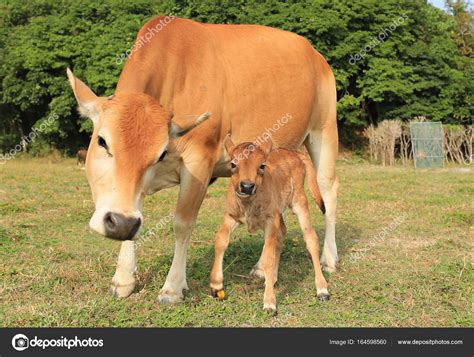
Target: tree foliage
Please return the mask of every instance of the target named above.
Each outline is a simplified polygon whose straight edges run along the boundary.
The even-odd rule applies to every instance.
[[[462,0],[448,1],[448,13],[440,10],[422,0],[357,0],[344,2],[320,0],[291,1],[277,0],[258,1],[166,0],[157,2],[148,0],[44,0],[20,1],[2,0],[0,7],[1,28],[0,33],[0,147],[6,149],[43,122],[54,112],[59,117],[43,134],[37,145],[47,143],[52,147],[73,150],[86,143],[91,129],[89,121],[79,117],[75,109],[75,102],[65,76],[65,68],[69,66],[99,95],[111,95],[123,65],[116,58],[132,46],[138,30],[150,18],[157,15],[171,14],[210,23],[247,23],[267,25],[295,32],[307,38],[328,60],[336,75],[338,90],[338,119],[343,127],[363,126],[394,118],[405,120],[420,115],[447,123],[467,123],[472,121],[474,104],[473,27],[472,15]],[[363,54],[358,61],[351,60],[358,54]]]

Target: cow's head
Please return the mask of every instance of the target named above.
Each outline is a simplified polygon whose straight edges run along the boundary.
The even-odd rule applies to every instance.
[[[241,198],[246,198],[255,194],[261,184],[265,170],[267,158],[272,148],[272,141],[269,140],[258,146],[250,142],[245,142],[235,146],[232,141],[230,135],[225,138],[224,143],[225,147],[231,159],[230,165],[231,167],[231,181],[237,195]]]
[[[209,113],[198,116],[187,125],[178,125],[173,119],[173,115],[162,107],[153,97],[143,93],[122,93],[106,98],[96,96],[91,89],[80,80],[68,69],[67,75],[77,101],[80,113],[92,120],[94,128],[87,155],[86,172],[95,205],[95,211],[90,221],[90,227],[99,233],[110,238],[121,240],[132,240],[136,235],[143,220],[141,211],[145,192],[144,181],[145,173],[164,159],[170,140],[183,135],[209,117]]]

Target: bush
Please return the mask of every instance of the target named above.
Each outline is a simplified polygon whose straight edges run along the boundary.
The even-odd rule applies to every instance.
[[[410,163],[413,158],[409,123],[403,123],[399,120],[384,120],[376,127],[371,125],[364,130],[364,135],[369,141],[369,151],[371,159],[384,165],[395,165],[397,152],[403,164]],[[443,147],[446,162],[451,162],[460,164],[471,163],[473,156],[473,126],[451,125],[443,125]],[[425,117],[416,117],[412,121],[426,121]]]

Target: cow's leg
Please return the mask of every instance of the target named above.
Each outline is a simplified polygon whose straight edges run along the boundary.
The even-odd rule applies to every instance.
[[[324,270],[331,272],[335,271],[338,258],[335,236],[337,195],[338,183],[336,175],[336,162],[338,154],[338,144],[337,113],[336,106],[337,102],[336,85],[335,80],[328,65],[319,56],[315,56],[315,64],[318,68],[323,69],[322,75],[318,78],[309,131],[305,144],[317,172],[317,180],[324,203],[325,207],[325,221],[326,225],[324,245],[321,260]]]
[[[324,270],[333,273],[336,269],[336,263],[338,260],[338,256],[335,237],[336,211],[338,183],[335,169],[338,152],[338,141],[337,128],[334,120],[330,122],[324,129],[319,131],[315,130],[310,133],[305,143],[309,153],[317,171],[317,180],[324,203],[325,207],[325,220],[326,226],[324,246],[321,260]]]
[[[302,193],[296,196],[292,206],[293,211],[297,216],[301,228],[303,233],[307,249],[310,254],[313,264],[315,272],[315,282],[317,290],[317,296],[320,300],[325,301],[329,299],[329,295],[327,287],[327,283],[322,272],[319,259],[319,248],[318,237],[311,224],[308,202],[303,191]]]
[[[263,303],[264,310],[272,314],[276,312],[276,298],[274,290],[274,285],[276,282],[275,267],[277,259],[277,245],[280,222],[280,216],[278,213],[274,219],[267,224],[265,230],[265,245],[264,245],[262,265],[265,276],[265,289]]]
[[[278,238],[276,247],[277,249],[276,261],[275,270],[275,275],[278,279],[278,271],[281,254],[284,245],[284,241],[286,236],[286,226],[282,216],[280,223],[280,228],[278,232]],[[263,267],[263,253],[266,247],[264,246],[259,260],[251,270],[250,275],[254,276],[261,279],[265,278]]]
[[[250,275],[256,277],[260,279],[264,279],[265,277],[264,271],[263,268],[263,257],[265,249],[265,242],[262,251],[262,252],[258,261],[253,267],[250,272]]]
[[[180,189],[176,211],[174,225],[176,240],[173,261],[165,282],[157,298],[157,303],[175,303],[183,300],[183,290],[187,290],[188,286],[186,280],[186,267],[187,251],[191,235],[194,228],[199,209],[205,196],[207,188],[211,175],[213,166],[211,162],[202,162],[204,159],[197,159],[193,161],[200,163],[184,167],[181,174]]]
[[[215,238],[215,250],[214,263],[211,272],[210,278],[210,282],[211,292],[214,297],[218,297],[220,299],[224,298],[223,289],[223,263],[224,255],[229,243],[231,234],[238,225],[238,222],[233,219],[229,214],[226,214],[219,230]]]
[[[136,267],[135,248],[133,241],[125,241],[121,243],[120,252],[118,258],[116,271],[112,280],[112,284],[109,292],[114,296],[119,297],[128,297],[134,290],[136,281],[135,278]]]

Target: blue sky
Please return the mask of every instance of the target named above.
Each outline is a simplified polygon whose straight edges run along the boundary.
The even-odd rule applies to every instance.
[[[443,0],[428,0],[428,2],[437,7],[441,9],[445,10],[445,1]]]
[[[430,3],[435,6],[441,9],[446,11],[445,6],[445,0],[428,0],[428,3]],[[474,8],[472,0],[468,0],[467,2],[469,10]]]

